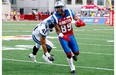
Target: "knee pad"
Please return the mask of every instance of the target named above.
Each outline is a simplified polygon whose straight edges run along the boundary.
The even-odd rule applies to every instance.
[[[49,45],[46,45],[47,50],[52,50],[50,49],[54,48]]]
[[[67,53],[67,58],[71,58],[72,56],[71,52]]]
[[[76,56],[79,55],[79,52],[74,52],[74,53]]]
[[[39,49],[41,45],[37,43],[36,42],[35,46],[38,50]]]

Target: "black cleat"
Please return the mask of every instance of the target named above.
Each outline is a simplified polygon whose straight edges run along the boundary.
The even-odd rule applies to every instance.
[[[73,58],[73,60],[77,61],[77,56],[74,55]]]
[[[51,61],[54,61],[54,59],[52,56],[50,57],[47,58]]]
[[[72,73],[70,74],[75,74],[77,72],[74,70],[70,72]]]

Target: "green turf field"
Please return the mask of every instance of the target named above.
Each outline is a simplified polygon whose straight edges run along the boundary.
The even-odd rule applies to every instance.
[[[42,56],[43,52],[41,48],[37,55],[37,63],[33,63],[29,57],[28,59],[28,54],[32,52],[32,47],[33,47],[35,43],[30,39],[31,40],[11,40],[13,39],[8,40],[7,38],[15,36],[30,35],[31,35],[33,29],[36,25],[39,22],[3,22],[2,25],[2,75],[71,75],[70,73],[70,69],[68,65],[68,63],[66,59],[66,56],[57,38],[55,31],[51,32],[49,36],[55,37],[54,39],[48,38],[53,42],[54,46],[54,47],[51,53],[51,54],[55,55],[53,56],[55,60],[53,64],[47,64],[42,58]],[[78,43],[80,50],[80,54],[78,57],[78,62],[74,61],[74,63],[76,67],[76,72],[78,72],[74,75],[114,75],[114,27],[106,25],[86,25],[85,27],[77,28],[74,26],[73,26],[75,34],[75,37]]]

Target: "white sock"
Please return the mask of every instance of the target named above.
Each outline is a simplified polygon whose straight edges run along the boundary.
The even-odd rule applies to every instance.
[[[71,71],[75,70],[75,66],[74,66],[72,58],[69,59],[68,57],[67,60],[71,69]]]

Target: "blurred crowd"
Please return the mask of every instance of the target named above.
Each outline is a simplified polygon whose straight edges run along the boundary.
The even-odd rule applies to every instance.
[[[14,21],[15,20],[19,21],[20,17],[20,12],[14,9],[10,12],[10,14],[7,12],[1,14],[4,16],[4,20],[7,21],[10,19],[10,21]]]
[[[110,10],[108,9],[104,9],[106,10],[91,11],[78,11],[80,12],[75,11],[75,13],[78,15],[76,16],[83,17],[109,17]],[[18,11],[14,9],[13,8],[10,14],[6,13],[8,12],[2,14],[5,16],[5,21],[9,20],[8,19],[8,16],[10,16],[10,21],[14,21],[14,20],[18,21],[21,20],[21,17],[24,17],[25,14],[22,14]],[[41,15],[51,15],[55,12],[53,11],[48,11],[50,10],[42,11],[37,11],[33,10],[31,11],[27,14],[25,15],[35,15],[36,16],[36,20],[41,20]]]
[[[80,11],[76,14],[80,17],[109,17],[110,10],[108,8],[107,10],[103,10],[93,11]]]

